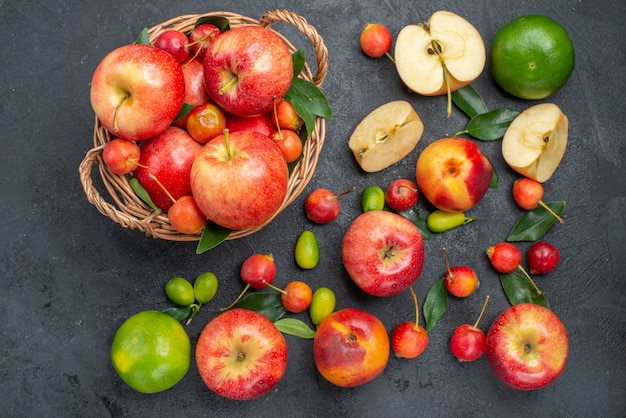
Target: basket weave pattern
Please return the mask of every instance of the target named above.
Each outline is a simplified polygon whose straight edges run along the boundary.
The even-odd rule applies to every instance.
[[[114,174],[107,168],[102,159],[102,151],[105,145],[114,138],[102,125],[96,116],[93,134],[93,148],[88,151],[79,167],[80,180],[87,198],[100,212],[125,228],[140,230],[150,237],[175,241],[198,241],[201,235],[189,235],[181,234],[172,227],[166,213],[153,210],[138,197],[131,188],[127,176]],[[297,50],[292,43],[280,33],[270,28],[274,22],[284,22],[292,25],[312,43],[316,53],[316,73],[312,72],[308,64],[305,64],[301,77],[321,87],[328,69],[328,53],[323,41],[315,29],[302,17],[291,12],[283,10],[268,11],[258,20],[230,12],[212,12],[203,14],[179,16],[149,28],[149,39],[151,44],[161,32],[168,29],[175,29],[185,32],[192,30],[197,19],[204,16],[220,16],[228,19],[231,28],[247,25],[259,25],[274,31],[285,43],[292,53]],[[246,236],[258,231],[270,222],[300,195],[312,177],[323,145],[325,134],[325,119],[317,117],[313,132],[304,145],[302,157],[290,175],[286,197],[279,208],[265,223],[254,228],[232,232],[227,239],[234,239]],[[111,202],[107,201],[94,185],[92,175],[94,164],[98,166],[103,185]]]

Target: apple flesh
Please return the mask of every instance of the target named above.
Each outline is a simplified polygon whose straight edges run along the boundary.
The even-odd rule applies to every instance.
[[[185,131],[172,125],[162,133],[153,138],[143,141],[140,146],[141,155],[137,169],[132,173],[149,195],[155,205],[165,211],[169,210],[177,199],[192,194],[190,183],[190,170],[196,157],[203,147],[197,142]]]
[[[388,297],[399,293],[411,286],[417,279],[421,273],[424,261],[424,244],[420,231],[411,221],[397,214],[391,212],[374,210],[366,212],[358,216],[349,227],[342,240],[342,261],[349,275],[358,287],[367,293],[375,296]]]
[[[207,49],[204,59],[205,86],[210,97],[226,111],[241,116],[255,116],[272,110],[275,99],[281,98],[287,93],[293,78],[293,66],[291,54],[282,39],[271,30],[260,26],[249,25],[231,29],[221,34]]]
[[[144,140],[162,133],[174,120],[182,108],[185,91],[184,75],[180,63],[170,54],[153,46],[141,44],[129,44],[116,49],[107,54],[96,68],[92,77],[90,100],[92,108],[105,129],[117,136],[129,140]]]
[[[438,209],[448,212],[464,212],[475,206],[484,196],[488,190],[492,175],[492,167],[487,157],[483,155],[476,143],[468,139],[462,138],[443,138],[433,142],[422,151],[417,161],[416,168],[416,178],[418,186],[426,198]]]
[[[384,325],[376,316],[356,308],[345,308],[334,312],[324,318],[319,325],[314,338],[313,347],[314,361],[319,372],[326,380],[340,387],[356,387],[371,381],[382,373],[388,361],[390,350],[390,344],[388,335]]]
[[[472,24],[462,17],[449,11],[440,10],[434,13],[426,23],[408,25],[401,29],[396,39],[394,54],[397,71],[403,82],[413,91],[421,95],[432,96],[449,93],[472,82],[482,73],[486,60],[486,52],[484,42],[480,34]]]
[[[209,220],[228,229],[239,230],[257,227],[270,219],[278,210],[286,197],[289,173],[287,165],[280,149],[269,137],[255,132],[243,131],[231,133],[227,132],[209,141],[202,149],[193,163],[190,176],[191,189],[198,205]]]
[[[566,152],[568,136],[568,119],[558,106],[552,103],[542,103],[528,108],[522,112],[511,122],[502,139],[502,154],[506,162],[512,169],[529,178],[541,183],[545,182],[551,178]]]
[[[569,350],[568,335],[565,327],[557,315],[549,309],[539,305],[528,303],[524,303],[510,306],[496,318],[487,333],[486,350],[485,354],[491,367],[498,378],[506,384],[514,388],[522,390],[532,390],[542,388],[554,382],[562,373],[567,362]]]
[[[211,320],[202,331],[197,342],[195,356],[199,373],[206,386],[219,395],[236,400],[248,400],[258,398],[270,392],[281,380],[286,370],[288,355],[287,345],[284,337],[269,319],[260,313],[245,309],[233,309],[222,313]]]
[[[396,163],[412,152],[423,135],[424,125],[410,103],[401,100],[389,102],[377,108],[367,115],[356,127],[349,140],[349,146],[357,162],[365,172],[375,172],[380,171]]]

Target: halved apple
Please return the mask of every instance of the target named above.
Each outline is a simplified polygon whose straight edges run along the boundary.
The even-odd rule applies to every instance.
[[[503,156],[508,165],[520,174],[542,183],[548,180],[553,174],[560,163],[566,151],[568,134],[568,119],[558,106],[552,103],[543,103],[529,107],[518,115],[509,126],[502,140],[502,150]]]
[[[432,96],[448,94],[448,116],[451,112],[451,93],[475,80],[483,71],[486,60],[485,44],[480,34],[472,24],[462,17],[449,11],[440,10],[434,13],[427,22],[408,25],[401,29],[396,39],[394,55],[397,70],[400,77],[409,89],[421,95]]]
[[[363,119],[355,129],[349,140],[349,147],[352,151],[356,160],[363,170],[367,172],[375,172],[380,171],[399,161],[407,155],[414,149],[421,138],[424,130],[423,123],[411,104],[406,101],[399,100],[387,103],[375,109]]]

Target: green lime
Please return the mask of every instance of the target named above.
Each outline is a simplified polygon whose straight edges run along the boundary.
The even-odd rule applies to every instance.
[[[507,92],[517,97],[524,99],[536,100],[546,98],[560,89],[565,85],[573,71],[575,64],[574,46],[565,29],[556,21],[546,16],[540,15],[527,15],[518,17],[499,29],[494,38],[490,53],[490,62],[492,74],[496,82]]]
[[[306,229],[300,236],[297,241],[295,249],[295,259],[298,266],[304,269],[312,269],[318,265],[320,257],[319,245],[317,239],[312,231]]]
[[[210,272],[206,272],[199,275],[195,280],[193,285],[193,289],[196,302],[204,304],[210,302],[213,298],[217,292],[218,282],[217,278],[214,273]]]
[[[165,290],[166,294],[171,301],[181,306],[188,306],[194,303],[195,299],[194,293],[194,289],[191,283],[186,279],[182,277],[173,277],[167,282],[165,286]]]
[[[325,318],[334,311],[336,303],[336,298],[334,293],[330,288],[322,287],[316,290],[313,294],[309,310],[311,320],[314,325],[318,325]]]
[[[376,210],[381,210],[384,208],[385,200],[385,194],[383,190],[379,186],[373,185],[365,188],[361,195],[361,203],[363,212],[366,212]]]
[[[190,367],[191,349],[190,339],[182,325],[175,319],[169,315],[158,311],[149,310],[137,313],[126,320],[119,328],[114,337],[111,348],[111,360],[116,371],[123,381],[132,388],[143,393],[154,393],[166,390],[178,383],[185,375]]]

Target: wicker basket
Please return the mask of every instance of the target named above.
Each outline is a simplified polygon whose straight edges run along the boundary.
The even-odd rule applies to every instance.
[[[112,138],[109,132],[104,128],[96,116],[93,136],[94,146],[86,155],[79,167],[80,179],[89,202],[96,206],[100,212],[125,228],[137,229],[154,238],[176,241],[198,241],[201,235],[189,235],[181,234],[172,227],[166,213],[153,210],[137,197],[129,185],[128,177],[112,173],[102,161],[102,149]],[[199,17],[206,16],[219,16],[229,19],[230,26],[258,25],[269,28],[276,22],[284,22],[292,25],[300,32],[306,36],[313,45],[316,53],[316,72],[314,75],[307,63],[300,76],[320,87],[327,73],[328,63],[328,53],[323,41],[315,29],[303,17],[284,10],[267,11],[259,20],[228,12],[219,11],[198,15],[183,15],[164,22],[149,29],[149,38],[152,43],[160,33],[167,29],[176,29],[186,32],[190,31]],[[323,145],[325,134],[325,119],[317,117],[313,132],[304,145],[302,158],[293,170],[289,178],[287,194],[280,208],[263,224],[254,228],[232,232],[227,239],[234,239],[246,236],[258,231],[270,222],[300,195],[312,177]],[[94,164],[98,165],[103,185],[113,203],[106,201],[96,188],[91,177]],[[291,52],[297,51],[292,43],[281,34],[275,31],[286,44]]]

